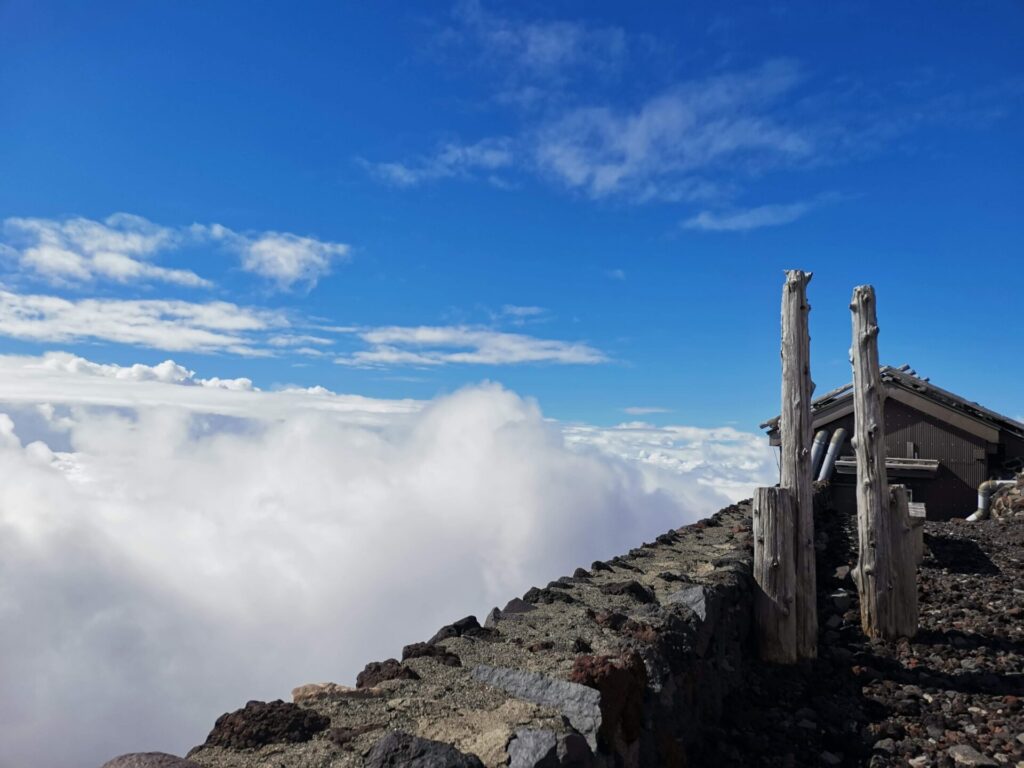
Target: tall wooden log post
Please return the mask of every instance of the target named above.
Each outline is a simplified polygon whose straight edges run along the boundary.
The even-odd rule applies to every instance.
[[[795,600],[797,653],[799,658],[816,658],[818,623],[817,619],[813,505],[813,483],[811,461],[812,434],[811,399],[814,387],[810,374],[810,339],[808,327],[809,307],[805,290],[813,274],[797,270],[787,270],[782,299],[782,405],[780,421],[781,449],[781,473],[780,486],[787,489],[791,495],[795,512]]]
[[[854,382],[855,448],[857,469],[857,500],[859,559],[854,574],[860,597],[862,629],[868,637],[891,639],[914,635],[917,623],[916,561],[913,553],[905,489],[899,489],[891,499],[885,468],[886,458],[883,400],[884,394],[881,382],[877,342],[878,330],[874,289],[870,286],[859,286],[854,289],[851,303],[853,344],[850,351]]]
[[[760,487],[755,490],[753,504],[754,574],[756,585],[754,606],[755,628],[760,659],[771,662],[790,664],[797,662],[795,591],[796,586],[795,561],[795,514],[790,491],[780,487]]]

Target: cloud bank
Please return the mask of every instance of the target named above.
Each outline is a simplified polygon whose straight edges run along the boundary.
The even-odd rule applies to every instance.
[[[168,299],[125,300],[117,299],[69,299],[43,294],[20,294],[0,289],[0,335],[24,340],[44,342],[105,341],[172,351],[225,352],[246,356],[267,355],[254,334],[287,326],[288,322],[281,312],[244,307],[228,302],[192,302]]]
[[[319,278],[329,273],[332,264],[349,258],[349,245],[289,233],[272,231],[239,233],[219,224],[194,224],[188,227],[169,227],[156,224],[140,216],[126,213],[116,213],[101,221],[78,217],[59,219],[10,217],[3,221],[0,254],[11,254],[24,274],[33,274],[55,284],[66,285],[108,280],[120,283],[163,282],[188,287],[210,288],[213,283],[189,270],[164,268],[151,263],[155,258],[186,247],[207,244],[221,245],[240,256],[242,270],[267,278],[283,290],[299,284],[312,288]]]
[[[418,367],[429,367],[450,364],[502,365],[538,363],[577,364],[597,364],[607,362],[608,358],[602,351],[584,343],[540,338],[524,334],[504,332],[484,327],[459,325],[455,326],[388,326],[364,329],[358,332],[359,337],[368,344],[369,348],[335,360],[338,364],[360,367],[376,367],[402,365]],[[508,313],[520,319],[537,315],[535,307],[516,307],[519,313]]]
[[[183,751],[202,740],[217,715],[250,699],[283,697],[298,683],[327,680],[349,682],[367,660],[385,657],[460,615],[482,612],[524,589],[693,519],[768,480],[774,467],[761,438],[730,430],[660,429],[636,423],[608,429],[546,421],[535,403],[492,383],[471,387],[428,403],[355,399],[318,388],[273,392],[218,387],[169,361],[158,366],[111,366],[53,353],[44,357],[0,357],[5,404],[0,417],[0,704],[0,740],[11,763],[44,768],[96,766],[115,754],[137,750]]]

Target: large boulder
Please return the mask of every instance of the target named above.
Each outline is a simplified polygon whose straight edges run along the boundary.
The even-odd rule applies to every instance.
[[[452,745],[419,737],[402,731],[392,731],[375,744],[367,756],[365,764],[367,768],[484,768],[483,764],[476,755],[462,753]]]
[[[300,707],[295,704],[278,700],[270,702],[249,701],[244,708],[220,716],[203,745],[237,749],[255,749],[268,744],[305,742],[329,726],[330,719],[314,711]]]

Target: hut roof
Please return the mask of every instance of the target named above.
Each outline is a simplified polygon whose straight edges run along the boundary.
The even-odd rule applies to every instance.
[[[926,378],[918,377],[915,371],[905,364],[899,367],[881,366],[880,373],[886,393],[971,432],[980,433],[994,441],[1001,430],[1024,439],[1024,424],[934,385]],[[812,417],[815,428],[842,416],[852,410],[853,384],[849,383],[826,393],[812,402]],[[776,416],[759,426],[773,433],[778,430],[780,417]],[[931,409],[921,407],[922,402],[934,404]],[[940,411],[936,411],[934,406],[939,406]]]

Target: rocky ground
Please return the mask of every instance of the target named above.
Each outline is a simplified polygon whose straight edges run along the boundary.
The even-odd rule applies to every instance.
[[[745,686],[728,701],[722,726],[709,731],[696,762],[711,766],[1024,766],[1024,517],[973,523],[926,523],[925,556],[919,569],[920,630],[914,640],[890,643],[868,641],[859,630],[859,606],[849,570],[855,559],[849,543],[856,537],[850,521],[834,515],[818,523],[824,546],[819,574],[820,658],[793,669],[756,664],[749,666]]]

